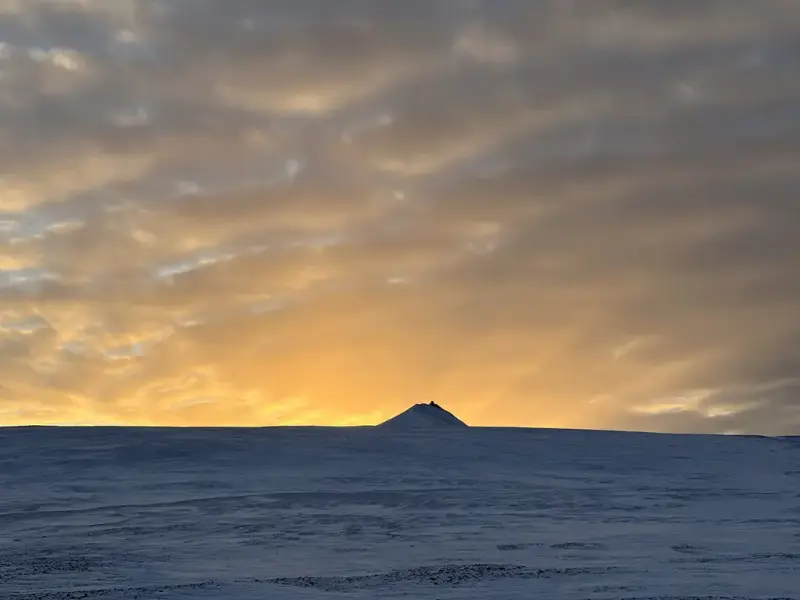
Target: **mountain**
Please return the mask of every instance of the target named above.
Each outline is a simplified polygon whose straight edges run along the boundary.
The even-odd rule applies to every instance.
[[[416,404],[405,411],[390,419],[378,425],[380,427],[400,429],[452,428],[451,427],[463,428],[468,427],[468,425],[434,402],[427,404],[422,403]]]

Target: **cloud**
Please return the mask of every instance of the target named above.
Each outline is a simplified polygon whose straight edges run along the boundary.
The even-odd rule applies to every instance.
[[[786,0],[622,3],[535,2],[271,2],[151,0],[121,2],[37,0],[0,5],[0,423],[262,424],[375,422],[415,401],[436,399],[471,423],[723,432],[796,433],[800,424],[797,383],[800,366],[800,296],[794,257],[800,255],[800,181],[795,166],[800,139],[797,3]]]

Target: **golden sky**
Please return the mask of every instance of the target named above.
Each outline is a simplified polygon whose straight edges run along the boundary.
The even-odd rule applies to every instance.
[[[471,424],[719,432],[800,433],[800,3],[794,0],[594,1],[196,0],[0,0],[0,424],[264,425],[376,423],[417,402],[435,400]]]

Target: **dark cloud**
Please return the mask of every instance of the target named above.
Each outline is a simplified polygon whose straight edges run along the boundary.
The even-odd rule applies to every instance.
[[[800,10],[794,1],[495,2],[286,2],[157,0],[3,2],[0,9],[0,423],[81,422],[200,424],[375,422],[412,402],[436,398],[472,423],[796,434],[800,417],[797,395],[800,361],[800,294],[794,257],[800,256],[798,30]]]

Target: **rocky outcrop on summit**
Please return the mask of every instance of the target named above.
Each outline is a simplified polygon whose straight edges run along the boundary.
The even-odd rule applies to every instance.
[[[379,427],[398,429],[452,428],[451,427],[463,428],[468,427],[468,425],[434,402],[426,404],[422,403],[414,405],[402,413],[378,425]]]

